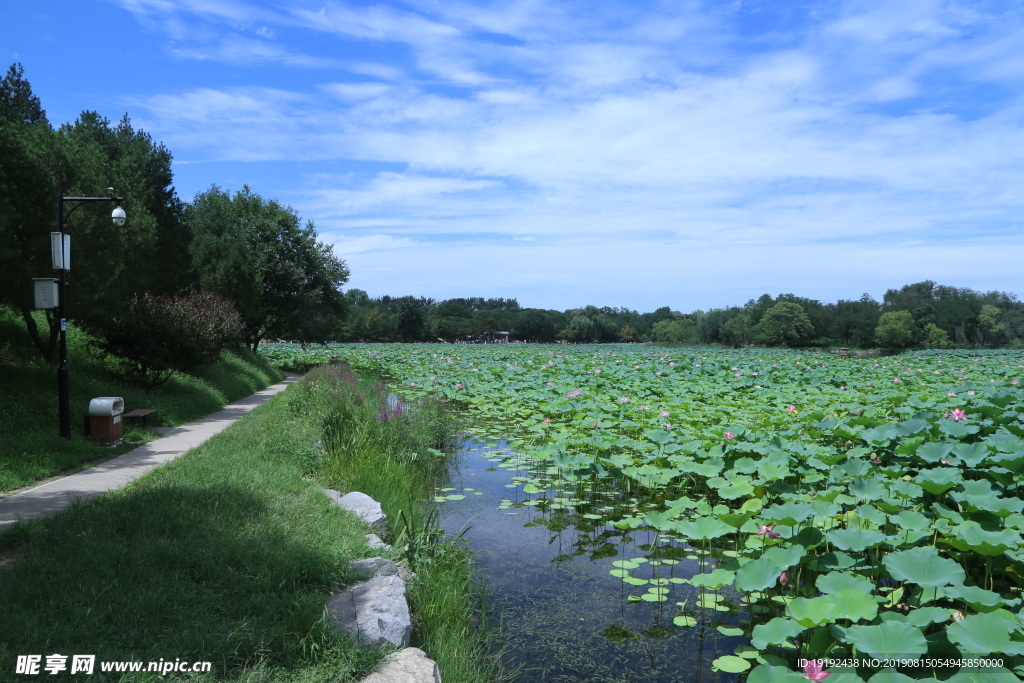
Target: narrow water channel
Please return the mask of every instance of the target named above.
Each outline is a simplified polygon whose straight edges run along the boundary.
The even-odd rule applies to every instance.
[[[711,671],[714,658],[730,653],[745,640],[733,635],[739,622],[735,601],[712,596],[678,580],[702,571],[694,551],[680,541],[659,539],[648,529],[621,530],[606,522],[612,512],[637,502],[621,491],[590,491],[585,501],[566,491],[524,492],[524,462],[502,441],[486,442],[471,438],[464,440],[456,456],[457,467],[448,486],[436,493],[442,526],[449,536],[467,528],[465,535],[487,582],[492,617],[502,616],[507,667],[520,669],[515,683],[727,682],[736,680],[737,675]],[[631,576],[651,579],[647,585],[631,585],[613,574],[614,562],[647,557]],[[664,597],[652,601],[651,585]]]

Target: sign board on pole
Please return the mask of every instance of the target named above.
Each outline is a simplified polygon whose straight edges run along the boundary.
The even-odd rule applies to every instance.
[[[64,233],[63,246],[63,250],[61,247],[61,232],[51,232],[51,253],[53,269],[58,270],[70,270],[70,235]]]
[[[57,281],[52,278],[33,278],[34,286],[35,304],[35,308],[45,309],[56,308],[58,305],[58,286]]]

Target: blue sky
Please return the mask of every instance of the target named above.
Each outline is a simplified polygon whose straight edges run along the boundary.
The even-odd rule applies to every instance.
[[[379,295],[517,297],[523,306],[563,309],[590,304],[687,311],[739,304],[763,294],[788,292],[832,302],[921,281],[1024,294],[1020,275],[1024,243],[1024,9],[1019,2],[864,1],[600,2],[417,0],[393,2],[194,0],[64,0],[4,3],[0,50],[6,64],[20,62],[53,123],[70,121],[87,108],[114,120],[125,114],[173,151],[176,188],[185,200],[214,184],[236,191],[246,182],[258,193],[292,205],[351,266],[351,286]]]

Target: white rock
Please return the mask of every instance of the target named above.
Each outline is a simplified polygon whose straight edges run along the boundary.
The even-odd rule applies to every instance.
[[[424,652],[416,648],[409,647],[388,656],[371,675],[364,679],[361,683],[442,683],[438,666],[434,661],[426,657]]]
[[[357,645],[379,650],[390,646],[407,647],[413,628],[405,596],[405,582],[397,575],[371,578],[367,581],[354,584],[341,593],[334,595],[327,605],[328,616],[335,626],[349,634]]]
[[[368,524],[382,529],[386,527],[387,519],[379,503],[369,496],[360,492],[353,492],[343,495],[338,491],[330,489],[323,490],[337,506],[355,513]]]
[[[371,534],[366,534],[367,546],[372,549],[381,549],[387,552],[392,549],[390,545],[385,544],[381,538],[375,534],[369,533]]]

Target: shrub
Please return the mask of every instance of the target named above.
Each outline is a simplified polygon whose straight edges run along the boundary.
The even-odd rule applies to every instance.
[[[100,346],[107,352],[120,358],[127,374],[136,378],[148,389],[163,384],[174,371],[187,371],[216,360],[220,351],[226,344],[238,341],[242,330],[242,321],[233,304],[211,292],[192,292],[177,297],[157,296],[148,292],[137,295],[131,300],[127,314],[111,320]]]

